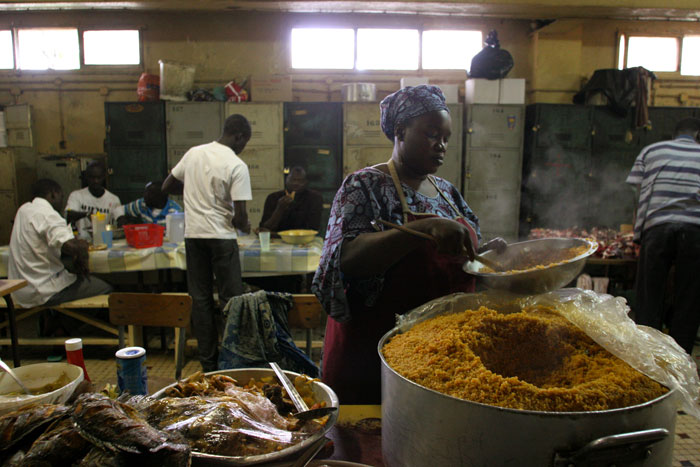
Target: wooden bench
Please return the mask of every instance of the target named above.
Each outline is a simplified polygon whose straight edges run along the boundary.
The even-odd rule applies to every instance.
[[[84,345],[112,345],[117,346],[119,342],[119,332],[117,327],[106,321],[98,319],[80,310],[91,309],[109,309],[109,295],[99,295],[93,297],[67,302],[49,307],[41,306],[24,309],[15,304],[16,320],[17,322],[30,317],[43,310],[51,309],[109,333],[115,337],[73,336],[69,337],[81,337]],[[34,338],[18,337],[18,345],[63,345],[67,337],[38,337]],[[4,319],[0,324],[0,330],[9,327],[9,319]],[[10,345],[10,337],[0,339],[0,345]],[[7,307],[4,302],[0,304],[0,311],[4,311]]]

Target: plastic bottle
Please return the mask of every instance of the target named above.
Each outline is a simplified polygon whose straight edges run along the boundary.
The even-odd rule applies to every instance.
[[[99,212],[91,215],[92,229],[92,245],[99,245],[104,243],[102,234],[105,230],[106,224],[106,214]]]
[[[67,358],[67,362],[74,365],[81,367],[83,370],[85,380],[90,381],[87,371],[85,367],[82,348],[82,338],[72,338],[65,341],[65,346]]]
[[[175,212],[170,214],[166,215],[166,235],[170,242],[177,243],[181,243],[184,239],[184,227],[185,220],[184,213],[179,212]]]

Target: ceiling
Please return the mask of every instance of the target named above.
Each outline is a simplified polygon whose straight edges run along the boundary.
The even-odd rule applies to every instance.
[[[503,0],[496,2],[485,0],[455,0],[440,2],[418,0],[406,1],[363,1],[345,0],[325,1],[227,0],[154,0],[89,2],[77,0],[57,1],[46,0],[32,1],[0,1],[0,11],[107,10],[180,11],[256,11],[318,13],[377,13],[496,17],[528,19],[583,18],[644,19],[688,21],[700,21],[700,10],[698,0],[572,0],[565,2],[558,0]]]

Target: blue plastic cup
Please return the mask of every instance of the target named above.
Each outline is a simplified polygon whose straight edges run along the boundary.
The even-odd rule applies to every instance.
[[[112,248],[113,242],[113,231],[109,230],[111,231],[103,231],[102,234],[102,238],[103,242],[107,245],[107,248]]]

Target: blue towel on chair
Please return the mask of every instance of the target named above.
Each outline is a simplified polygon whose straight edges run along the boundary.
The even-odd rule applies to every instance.
[[[295,345],[289,330],[287,316],[293,305],[292,294],[269,292],[262,290],[253,293],[249,293],[231,298],[224,310],[226,321],[218,365],[219,369],[262,367],[268,367],[268,362],[276,361],[282,368],[315,377],[319,376],[319,369],[302,350]]]

